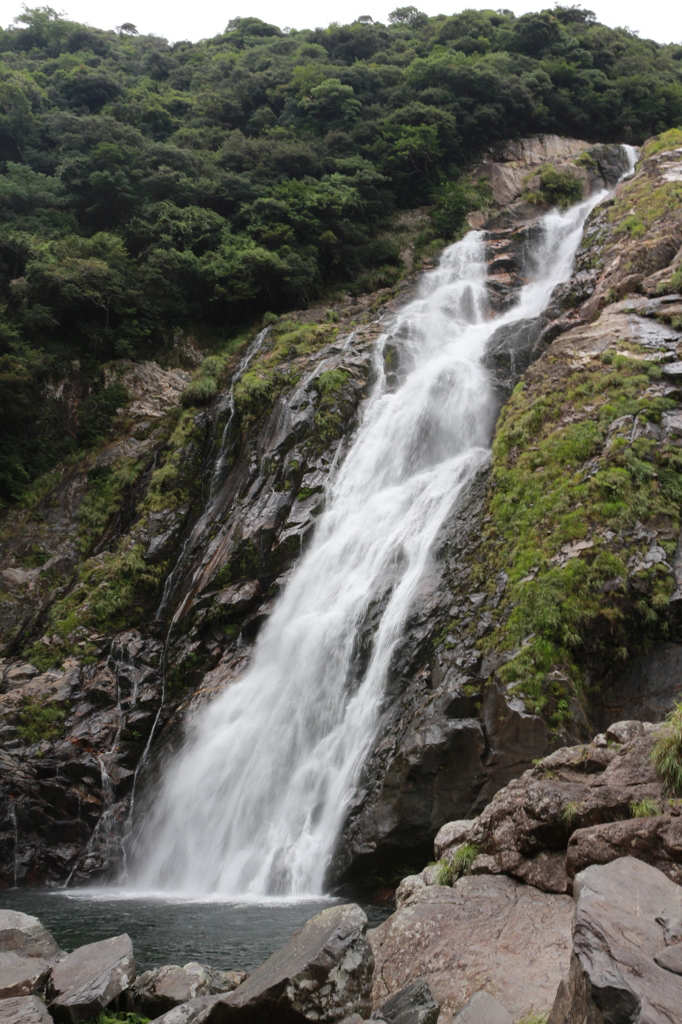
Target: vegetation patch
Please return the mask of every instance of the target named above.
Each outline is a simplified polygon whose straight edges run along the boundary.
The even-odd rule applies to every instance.
[[[606,673],[654,640],[669,635],[668,604],[675,583],[670,566],[680,526],[682,498],[682,456],[676,444],[656,440],[646,429],[676,404],[650,388],[661,370],[650,354],[634,345],[626,356],[617,344],[602,357],[573,368],[565,356],[548,354],[532,367],[502,410],[493,447],[493,466],[487,505],[489,519],[481,550],[485,552],[473,569],[474,584],[492,592],[497,575],[503,570],[509,578],[504,602],[494,611],[494,628],[482,641],[483,649],[509,652],[498,674],[536,713],[542,713],[557,729],[568,717],[571,697],[582,699],[591,675]],[[647,561],[648,543],[642,539],[642,524],[656,523],[660,538],[654,558]]]
[[[630,818],[647,818],[656,816],[661,813],[661,808],[657,800],[645,797],[640,800],[630,804]]]
[[[457,879],[470,873],[473,864],[480,852],[479,848],[474,844],[466,843],[457,848],[450,858],[440,861],[438,867],[437,884],[452,886]]]
[[[539,181],[536,190],[524,193],[524,197],[527,201],[545,205],[555,206],[563,210],[580,201],[583,195],[583,186],[580,180],[569,171],[560,171],[551,165],[544,165],[538,173]]]
[[[296,359],[309,355],[334,341],[338,335],[338,328],[333,324],[309,324],[282,318],[272,327],[268,341],[254,358],[246,371],[234,387],[235,408],[240,412],[243,429],[270,409],[278,397],[286,390],[290,390],[300,378],[303,369]]]
[[[663,783],[665,791],[669,796],[677,797],[682,796],[682,702],[678,702],[668,716],[666,723],[652,751],[652,760],[660,779]]]
[[[44,702],[34,698],[27,698],[19,715],[19,725],[17,729],[17,734],[23,741],[29,745],[43,741],[51,741],[61,738],[64,732],[64,722],[66,717],[67,709],[64,705]]]

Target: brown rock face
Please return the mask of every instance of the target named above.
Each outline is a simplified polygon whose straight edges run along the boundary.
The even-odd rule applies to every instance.
[[[461,878],[454,887],[432,886],[415,893],[400,909],[370,934],[376,964],[373,997],[375,1007],[381,1005],[389,995],[420,977],[424,977],[441,1009],[441,1020],[461,1009],[470,997],[483,988],[500,1002],[515,1019],[525,1014],[542,1013],[550,1008],[560,979],[568,969],[573,909],[571,897],[547,894],[503,876]]]
[[[682,913],[682,890],[653,867],[626,856],[606,866],[590,866],[576,878],[576,912],[570,973],[559,989],[548,1024],[570,1024],[645,1021],[649,1024],[674,1024],[679,1021],[682,1004],[682,977],[675,971],[661,965],[660,960],[666,961],[665,921]]]

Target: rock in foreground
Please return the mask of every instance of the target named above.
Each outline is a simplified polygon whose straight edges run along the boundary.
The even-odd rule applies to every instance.
[[[479,990],[484,989],[507,1009],[514,1019],[525,1014],[546,1012],[552,1004],[560,980],[566,973],[570,959],[573,904],[568,896],[544,893],[504,876],[465,876],[451,888],[437,885],[418,890],[386,921],[370,933],[376,964],[373,998],[375,1007],[381,1006],[391,994],[423,976],[441,1009],[441,1019],[447,1021]]]
[[[33,995],[0,1000],[0,1024],[53,1024],[53,1021],[45,1005],[39,997]]]
[[[242,1024],[301,1024],[306,1021],[337,1022],[355,1013],[368,1017],[371,1006],[371,990],[374,962],[370,945],[366,936],[367,918],[359,906],[351,904],[328,908],[311,919],[232,993],[197,1001],[202,1011],[194,1018],[180,1007],[170,1013],[185,1012],[184,1020],[196,1020],[198,1024],[222,1024],[227,1021]]]
[[[39,957],[49,960],[57,956],[60,952],[58,945],[50,933],[36,917],[8,909],[0,909],[0,952],[13,952],[22,957]]]
[[[682,966],[682,958],[675,957],[682,939],[682,889],[655,868],[631,857],[625,857],[609,864],[588,867],[575,878],[576,915],[569,977],[561,983],[548,1024],[580,1024],[584,1022],[626,1024],[642,1021],[648,1024],[673,1024],[682,1018],[682,977],[675,967]]]
[[[54,967],[49,984],[49,991],[53,998],[49,1009],[57,1023],[71,1024],[88,1021],[95,1017],[121,995],[131,984],[135,978],[135,964],[132,943],[128,935],[124,934],[116,937],[82,946],[66,957]]]

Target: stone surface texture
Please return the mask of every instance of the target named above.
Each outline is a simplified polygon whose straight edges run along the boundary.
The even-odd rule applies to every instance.
[[[16,996],[31,996],[44,986],[50,972],[52,964],[40,957],[22,957],[12,952],[0,953],[0,999]]]
[[[22,957],[37,957],[50,960],[57,956],[60,952],[58,945],[52,936],[36,917],[12,910],[6,909],[0,909],[0,952],[13,952]]]
[[[665,922],[671,917],[679,919],[682,914],[682,889],[653,867],[633,858],[625,857],[604,866],[590,866],[577,876],[575,885],[576,907],[570,974],[559,989],[548,1024],[603,1024],[618,1023],[677,1024],[682,1004],[682,975],[660,965],[656,959],[677,947],[666,947]]]
[[[0,999],[0,1024],[54,1024],[53,1019],[43,1001],[35,995],[19,997]]]
[[[196,1001],[199,1011],[195,1019],[202,1024],[219,1024],[230,1021],[258,1024],[284,1024],[309,1021],[338,1022],[353,1013],[369,1015],[374,962],[367,934],[367,917],[355,903],[325,909],[309,921],[281,948],[231,993]],[[163,1024],[176,1024],[172,1017]]]
[[[388,998],[385,1003],[372,1013],[371,1019],[383,1021],[387,1024],[436,1024],[439,1016],[439,1008],[434,1000],[428,984],[422,977],[405,988],[395,993]]]
[[[131,984],[135,978],[135,964],[132,943],[128,935],[124,934],[80,947],[60,961],[54,968],[50,977],[48,991],[51,997],[50,1010],[56,1022],[75,1024],[93,1019],[122,994]]]
[[[560,981],[567,971],[570,958],[573,903],[569,896],[544,893],[503,876],[470,876],[460,879],[453,887],[431,886],[417,892],[383,924],[369,933],[376,963],[373,993],[374,1006],[378,1009],[389,996],[424,977],[441,1011],[440,1021],[448,1021],[476,993],[485,988],[515,1019],[527,1014],[548,1012]]]
[[[472,996],[453,1019],[452,1024],[512,1024],[512,1017],[502,1004],[485,990],[481,990]]]

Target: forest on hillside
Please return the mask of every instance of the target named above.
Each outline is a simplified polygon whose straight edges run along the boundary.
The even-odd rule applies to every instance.
[[[393,11],[386,26],[363,16],[351,24],[304,31],[282,29],[254,18],[235,18],[221,35],[195,44],[139,35],[131,23],[103,31],[66,20],[49,7],[27,8],[12,27],[0,30],[0,474],[0,504],[15,501],[29,482],[60,459],[91,445],[103,434],[122,398],[120,386],[105,383],[102,368],[109,359],[161,357],[178,330],[193,330],[199,337],[228,339],[267,313],[299,308],[337,288],[368,291],[394,284],[404,272],[393,219],[398,210],[431,205],[430,240],[445,245],[483,196],[474,194],[461,173],[486,147],[508,138],[549,131],[595,141],[639,141],[682,122],[682,44],[661,46],[623,29],[608,29],[579,6],[563,6],[518,17],[503,9],[428,17],[410,5]],[[78,376],[81,402],[77,426],[66,430],[58,384],[67,375]]]

